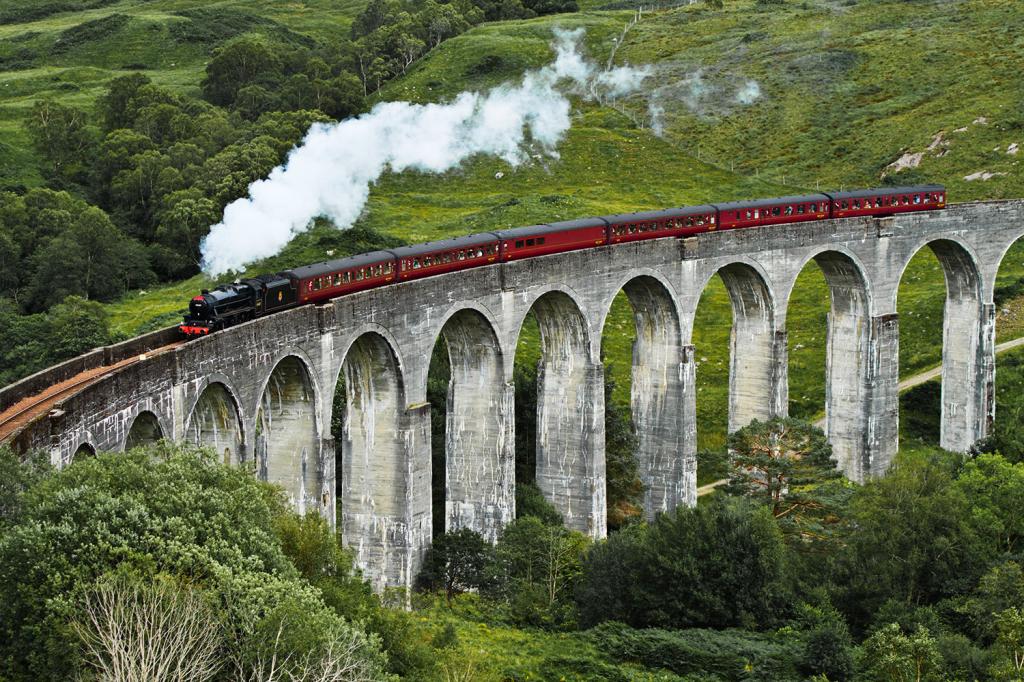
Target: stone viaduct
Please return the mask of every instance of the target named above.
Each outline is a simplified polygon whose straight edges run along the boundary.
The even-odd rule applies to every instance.
[[[78,452],[121,449],[161,437],[209,444],[228,461],[251,467],[260,477],[283,484],[299,511],[317,510],[341,524],[343,538],[376,588],[410,583],[431,537],[431,439],[426,387],[431,352],[440,336],[447,342],[451,362],[446,439],[446,528],[470,527],[493,539],[514,514],[514,355],[523,320],[532,310],[540,327],[543,351],[538,373],[537,482],[571,527],[599,538],[606,533],[602,329],[613,298],[623,290],[634,308],[637,335],[633,359],[632,402],[647,515],[695,502],[696,400],[692,325],[698,300],[709,279],[720,273],[732,298],[733,320],[729,401],[729,428],[787,412],[786,308],[797,274],[813,258],[830,286],[826,383],[827,431],[842,469],[856,481],[883,474],[897,450],[899,321],[896,312],[897,287],[908,261],[922,248],[932,248],[945,273],[941,445],[961,452],[986,433],[994,414],[994,280],[1003,255],[1024,232],[1024,200],[956,205],[945,210],[892,217],[832,220],[617,245],[497,265],[372,290],[260,319],[184,345],[116,371],[65,401],[17,435],[18,447],[46,447],[57,464],[67,464]],[[330,423],[342,417],[343,442],[332,440]],[[345,401],[333,401],[338,383],[343,380]]]

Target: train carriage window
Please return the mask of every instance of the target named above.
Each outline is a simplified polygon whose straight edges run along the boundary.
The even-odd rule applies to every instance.
[[[545,243],[545,238],[543,237],[541,237],[537,239],[537,244],[540,245],[544,245]]]
[[[745,216],[747,219],[751,219],[752,217],[752,211],[748,210],[745,212]]]
[[[341,283],[341,274],[339,273],[335,273],[332,278],[332,286],[336,287],[340,285]]]
[[[705,222],[704,216],[698,216],[696,220],[696,224],[699,226],[704,224]],[[692,218],[691,220],[691,225],[692,223]]]
[[[817,212],[817,202],[813,202],[809,204],[809,210],[812,214]]]
[[[311,279],[308,283],[307,281],[307,291],[309,291],[309,292],[313,291],[313,282]]]
[[[920,194],[916,194],[914,195],[913,196],[913,202],[915,205],[921,203],[921,196]]]
[[[785,216],[789,216],[793,215],[794,211],[794,209],[793,205],[787,205],[785,209]]]
[[[708,220],[710,223],[711,224],[715,224],[715,217],[714,215],[710,215],[709,217],[708,215]]]
[[[859,199],[854,199],[852,202],[852,208],[855,209],[859,209],[861,208],[861,204]]]
[[[483,257],[484,253],[484,251],[483,250],[478,248],[475,253],[476,257]]]
[[[689,217],[688,219],[687,217],[686,225],[690,227],[694,226],[694,219],[693,217]]]
[[[445,265],[446,264],[450,263],[452,260],[452,254],[449,252],[447,252],[442,255],[442,261]]]
[[[925,193],[924,198],[924,202],[927,203],[931,203],[932,201],[932,196],[930,192],[929,193]]]
[[[772,208],[772,214],[774,217],[778,217],[780,215],[781,211],[780,207],[777,206]]]
[[[312,290],[316,291],[320,290],[321,286],[321,280],[322,279],[318,278],[314,280],[313,281],[313,285]]]
[[[393,265],[391,262],[387,262],[385,270],[386,274],[393,274]]]
[[[526,245],[529,246],[534,246],[535,244],[535,240],[533,239],[527,239],[526,241]]]
[[[515,243],[515,248],[522,248],[524,245],[524,241],[522,240],[517,240]]]
[[[342,281],[344,284],[348,284],[351,280],[351,276],[350,272],[347,271],[343,273],[342,277]]]
[[[421,267],[420,262],[418,258],[414,258],[412,261],[412,268],[414,269],[418,269]]]
[[[461,249],[458,253],[457,257],[459,261],[465,260],[466,256],[465,251]]]
[[[849,205],[847,199],[846,201],[845,199],[841,201],[841,208],[844,210],[848,209]]]
[[[741,212],[736,210],[735,217],[737,220],[741,218]]]

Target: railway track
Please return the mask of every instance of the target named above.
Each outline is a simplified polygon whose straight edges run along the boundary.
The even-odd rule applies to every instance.
[[[86,387],[101,380],[115,371],[176,348],[186,342],[182,340],[152,350],[142,354],[130,357],[113,364],[93,368],[52,386],[38,394],[27,397],[0,413],[0,445],[6,441],[23,427],[48,412],[61,401],[79,392]]]

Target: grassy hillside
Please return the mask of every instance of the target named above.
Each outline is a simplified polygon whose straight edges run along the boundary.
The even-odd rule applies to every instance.
[[[38,98],[51,97],[67,104],[89,108],[113,77],[141,70],[157,84],[197,95],[210,49],[232,38],[254,32],[286,42],[309,43],[311,38],[327,39],[347,31],[352,19],[366,3],[362,0],[303,0],[221,0],[213,3],[200,0],[31,0],[0,0],[0,186],[37,185],[43,183],[21,121]],[[54,11],[69,6],[90,7],[79,11]]]
[[[715,11],[699,5],[647,13],[624,33],[633,11],[602,11],[592,2],[583,13],[480,26],[442,45],[378,95],[383,100],[440,101],[464,90],[492,86],[549,61],[552,28],[586,28],[585,48],[595,61],[639,64],[652,64],[652,74],[644,93],[604,104],[575,101],[573,128],[559,150],[560,156],[517,168],[483,157],[441,177],[412,173],[385,177],[375,188],[360,224],[411,241],[577,216],[830,187],[879,184],[888,166],[901,158],[913,165],[888,182],[944,181],[953,201],[1024,195],[1023,153],[1006,153],[1013,143],[1024,145],[1024,86],[1016,76],[1024,62],[1024,15],[1013,0],[809,2],[762,7],[742,0]],[[345,29],[358,2],[192,2],[184,0],[122,0],[81,12],[55,14],[27,22],[0,25],[0,64],[24,58],[24,65],[0,74],[0,183],[39,182],[18,121],[37,96],[51,95],[88,105],[108,78],[141,65],[156,82],[196,93],[210,45],[229,36],[255,30],[296,41]],[[789,311],[791,409],[800,417],[819,414],[823,405],[825,285],[813,264],[800,277]],[[701,445],[720,445],[724,437],[730,313],[725,289],[716,278],[703,294],[694,341],[700,361],[698,409]],[[923,251],[906,272],[900,292],[902,374],[912,374],[939,362],[944,283],[935,257]],[[118,328],[127,334],[172,319],[203,279],[133,295],[110,307]],[[628,401],[631,331],[628,303],[621,296],[606,329],[605,348],[618,380],[617,400]],[[256,268],[305,262],[322,256],[329,229],[322,227],[301,238],[283,256]],[[1007,285],[1024,276],[1024,257],[1015,250],[1000,272]],[[1016,320],[1019,300],[1011,295],[1003,302]],[[520,352],[527,359],[535,345],[531,333]],[[965,178],[981,172],[992,174],[988,180]],[[17,3],[0,4],[0,16]],[[52,45],[74,43],[53,54]]]

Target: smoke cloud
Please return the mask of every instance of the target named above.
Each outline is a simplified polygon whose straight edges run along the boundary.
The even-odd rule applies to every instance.
[[[759,84],[753,80],[748,80],[744,86],[737,92],[735,99],[740,104],[747,105],[751,104],[761,96],[761,92]]]
[[[637,88],[649,71],[630,67],[601,71],[583,57],[578,48],[584,30],[555,31],[555,60],[551,65],[526,73],[519,84],[505,84],[486,93],[464,92],[448,103],[419,105],[406,102],[380,103],[365,115],[337,123],[313,125],[301,144],[290,152],[285,163],[273,169],[267,178],[251,183],[247,197],[232,202],[202,244],[203,268],[211,277],[242,268],[246,264],[276,253],[319,216],[329,217],[340,230],[350,227],[360,214],[368,198],[370,187],[383,173],[411,169],[434,173],[446,172],[478,153],[498,156],[514,166],[530,160],[529,147],[556,158],[556,147],[570,127],[569,91],[591,98],[601,95],[619,96]]]

